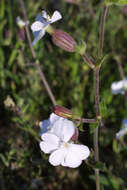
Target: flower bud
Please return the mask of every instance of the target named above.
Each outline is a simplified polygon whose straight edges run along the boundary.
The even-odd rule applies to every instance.
[[[52,39],[54,44],[59,47],[65,50],[66,51],[70,52],[74,52],[75,51],[75,47],[76,43],[74,39],[65,32],[64,32],[61,30],[54,30],[54,33],[52,35]]]
[[[71,112],[72,111],[64,107],[56,105],[57,106],[54,106],[52,111],[54,111],[52,112],[61,117],[63,117],[69,119],[71,119],[73,117],[73,113]]]

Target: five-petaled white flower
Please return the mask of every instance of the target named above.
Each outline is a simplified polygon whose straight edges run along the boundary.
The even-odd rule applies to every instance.
[[[42,15],[38,14],[35,20],[37,20],[31,25],[31,29],[35,38],[33,42],[32,41],[32,45],[33,45],[44,36],[46,28],[49,24],[56,22],[56,21],[61,19],[62,17],[59,11],[55,11],[52,16],[51,18],[49,15],[45,12],[47,11],[42,11]]]
[[[120,131],[116,133],[116,139],[118,139],[118,140],[124,136],[126,133],[127,135],[127,119],[123,119],[122,124],[123,122],[123,126],[120,130]]]
[[[84,160],[89,156],[90,152],[88,147],[84,145],[76,144],[74,144],[74,143],[71,139],[75,133],[75,130],[76,128],[73,122],[61,117],[54,115],[56,114],[51,114],[49,121],[52,122],[47,126],[50,126],[50,129],[46,132],[41,135],[42,140],[40,143],[40,147],[43,152],[47,154],[50,154],[49,159],[50,164],[51,164],[54,166],[62,165],[63,166],[74,168],[78,167],[82,162]]]
[[[118,93],[123,94],[124,94],[127,89],[127,78],[124,79],[118,82],[113,82],[111,86],[111,90],[113,94],[120,94]]]

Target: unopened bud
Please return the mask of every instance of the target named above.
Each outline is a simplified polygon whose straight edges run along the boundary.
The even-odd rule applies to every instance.
[[[57,105],[53,107],[52,112],[59,116],[67,119],[81,121],[81,117],[77,115],[76,115],[70,110],[64,107]]]
[[[54,111],[52,112],[61,117],[63,117],[69,119],[71,119],[73,117],[73,113],[71,112],[72,111],[64,107],[56,105],[57,106],[54,106],[52,111]]]
[[[54,33],[52,35],[52,39],[54,44],[59,47],[65,50],[66,51],[70,52],[74,52],[75,51],[75,47],[76,43],[74,39],[65,32],[64,32],[61,30],[54,30]]]

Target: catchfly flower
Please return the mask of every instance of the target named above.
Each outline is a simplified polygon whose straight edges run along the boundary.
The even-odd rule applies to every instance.
[[[46,28],[47,28],[49,24],[53,23],[61,19],[62,17],[59,11],[55,11],[52,16],[51,18],[47,13],[45,13],[47,12],[43,10],[41,16],[39,13],[37,16],[34,23],[31,25],[31,29],[33,33],[35,39],[34,40],[32,43],[32,45],[33,45],[45,35]]]
[[[116,139],[118,140],[124,136],[126,133],[127,135],[127,119],[123,119],[122,124],[123,122],[123,127],[121,128],[119,132],[116,133]]]
[[[118,93],[123,94],[124,94],[127,89],[127,78],[124,79],[118,82],[113,82],[111,86],[111,90],[113,94],[120,94]]]
[[[73,137],[76,131],[76,128],[73,122],[61,117],[57,116],[57,118],[55,114],[51,114],[50,118],[52,121],[49,126],[50,126],[50,129],[46,132],[41,135],[42,140],[40,143],[40,147],[43,152],[47,154],[50,154],[49,159],[50,164],[51,164],[54,166],[62,165],[63,166],[74,168],[78,167],[82,162],[84,160],[89,156],[90,152],[88,147],[84,145],[78,144],[74,144],[73,140],[72,142],[72,137]]]

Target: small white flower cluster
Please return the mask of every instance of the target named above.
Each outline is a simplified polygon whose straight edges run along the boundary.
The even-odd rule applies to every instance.
[[[124,94],[127,89],[127,78],[124,79],[118,82],[113,82],[111,86],[111,90],[113,94],[116,94],[114,95],[121,93],[119,94]]]
[[[61,19],[62,17],[59,11],[55,11],[52,16],[51,18],[47,13],[45,13],[47,12],[43,10],[42,13],[42,15],[38,14],[36,18],[34,23],[31,25],[31,29],[35,38],[33,42],[32,41],[32,45],[36,45],[34,44],[41,39],[45,34],[46,28],[47,28],[49,24],[53,23]]]
[[[125,119],[122,121],[123,125],[123,129],[122,127],[118,133],[116,133],[116,139],[118,140],[124,136],[126,133],[127,135],[127,119]]]
[[[79,166],[82,162],[84,160],[89,156],[90,152],[89,148],[87,146],[79,144],[74,144],[74,142],[72,140],[77,130],[75,129],[77,129],[72,121],[69,120],[58,116],[56,114],[52,113],[49,119],[42,122],[40,122],[41,133],[40,131],[40,133],[42,141],[40,143],[40,147],[43,152],[47,154],[50,154],[49,159],[50,164],[54,166],[56,166],[60,165],[72,168],[75,168]]]

